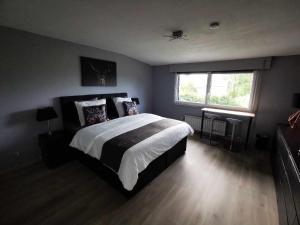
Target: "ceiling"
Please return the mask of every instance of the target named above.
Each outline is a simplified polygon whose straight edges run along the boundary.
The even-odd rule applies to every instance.
[[[269,56],[276,56],[300,54],[300,0],[294,0],[163,0],[113,0],[107,1],[99,0],[0,0],[0,24],[6,26],[43,35],[99,48],[123,54],[139,60],[151,65],[157,65],[192,62],[211,61]],[[163,36],[177,29],[181,29],[189,36],[187,41],[182,40],[170,41]],[[221,25],[218,30],[209,30],[209,22],[219,21]]]

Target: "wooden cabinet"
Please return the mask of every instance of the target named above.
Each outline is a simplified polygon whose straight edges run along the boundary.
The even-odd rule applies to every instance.
[[[276,187],[278,207],[279,219],[280,225],[299,225],[300,211],[300,184],[299,161],[300,156],[299,152],[300,146],[300,129],[292,129],[288,127],[284,126],[280,126],[277,131],[276,143],[276,147],[273,153],[273,167]]]

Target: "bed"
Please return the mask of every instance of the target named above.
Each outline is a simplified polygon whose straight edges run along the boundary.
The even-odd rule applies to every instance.
[[[73,96],[66,96],[60,98],[62,113],[64,127],[70,138],[70,146],[75,157],[87,166],[95,171],[105,180],[128,196],[133,195],[153,179],[170,165],[179,157],[185,153],[186,148],[187,136],[193,133],[192,128],[184,122],[146,113],[118,118],[118,113],[112,98],[115,97],[127,97],[127,93],[114,93],[112,94],[104,94]],[[85,127],[81,127],[74,101],[83,101],[92,99],[95,98],[106,98],[107,115],[110,121]]]

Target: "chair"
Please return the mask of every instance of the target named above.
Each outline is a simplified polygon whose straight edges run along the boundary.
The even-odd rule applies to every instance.
[[[231,135],[230,141],[230,145],[229,150],[231,151],[232,149],[235,137],[236,130],[237,126],[239,126],[242,122],[241,120],[232,118],[226,118],[226,120],[231,126],[232,124],[232,131],[230,137]]]
[[[212,143],[212,139],[213,133],[214,129],[213,131],[214,123],[214,121],[219,118],[220,118],[220,116],[215,114],[207,113],[205,114],[206,118],[210,119],[210,127],[209,138],[209,142],[210,146]]]

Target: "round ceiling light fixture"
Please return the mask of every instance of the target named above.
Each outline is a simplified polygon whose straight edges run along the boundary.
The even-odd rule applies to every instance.
[[[219,29],[220,25],[220,22],[212,22],[211,24],[210,22],[209,28],[210,30],[214,30]]]
[[[172,32],[171,35],[163,35],[163,37],[168,37],[169,39],[169,41],[178,40],[188,40],[186,39],[187,35],[181,30],[176,30]]]

